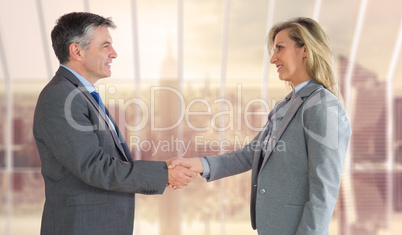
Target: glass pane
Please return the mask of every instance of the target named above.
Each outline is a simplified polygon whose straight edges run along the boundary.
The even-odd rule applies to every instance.
[[[0,233],[7,231],[11,231],[11,234],[39,234],[40,230],[41,216],[45,197],[44,194],[44,185],[42,175],[38,172],[33,171],[31,172],[16,172],[12,173],[12,184],[10,192],[6,186],[6,173],[0,173],[1,178],[0,179],[1,193],[0,197],[2,202],[5,202],[0,209],[0,213],[1,223],[4,223],[4,226],[1,226],[2,230]],[[8,202],[8,195],[11,195],[11,204]],[[10,204],[11,206],[11,210],[8,209]]]

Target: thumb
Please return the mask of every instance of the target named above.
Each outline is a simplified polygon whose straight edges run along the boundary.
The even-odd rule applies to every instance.
[[[176,164],[172,163],[168,166],[168,169],[172,169],[176,167]]]
[[[178,159],[176,158],[171,161],[170,162],[169,167],[168,165],[168,169],[172,169],[176,167],[177,166],[183,166],[182,162]]]
[[[188,168],[184,168],[184,171],[185,175],[192,178],[196,176],[197,174],[192,170]]]

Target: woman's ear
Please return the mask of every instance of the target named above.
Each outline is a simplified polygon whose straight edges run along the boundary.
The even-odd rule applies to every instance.
[[[307,50],[307,49],[305,45],[302,47],[303,53],[303,58],[307,58],[307,53],[308,55]]]

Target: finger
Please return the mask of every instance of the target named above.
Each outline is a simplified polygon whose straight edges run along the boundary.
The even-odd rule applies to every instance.
[[[171,170],[173,174],[172,173],[172,178],[170,182],[168,183],[178,186],[185,186],[189,183],[190,183],[192,179],[192,178],[197,174],[192,171],[184,167],[179,166],[172,170]]]
[[[185,178],[184,176],[182,180],[183,184],[185,184],[186,187],[192,180],[192,178],[188,176],[185,176]]]
[[[177,166],[181,166],[181,163],[179,159],[175,159],[171,161],[169,166],[167,167],[170,169],[172,169],[176,167]]]
[[[190,169],[185,169],[184,172],[185,175],[192,178],[196,176],[197,174],[197,173]]]
[[[175,186],[180,187],[187,186],[189,182],[190,184],[191,180],[190,178],[186,176],[187,177],[181,177],[181,178],[176,180],[174,183]]]
[[[172,165],[171,163],[168,167],[168,169],[172,169],[176,167],[176,165],[172,163]]]
[[[189,159],[180,158],[176,158],[178,159],[174,159],[171,163],[171,165],[180,166],[187,168],[191,168],[193,166],[190,161],[187,160]]]
[[[194,177],[196,173],[195,173],[192,171],[188,169],[184,168],[180,175],[180,178],[187,183],[190,183],[191,181]]]

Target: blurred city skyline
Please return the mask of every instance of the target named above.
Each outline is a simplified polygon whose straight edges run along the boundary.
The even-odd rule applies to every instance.
[[[144,82],[148,80],[157,80],[159,75],[158,67],[162,62],[169,46],[172,50],[172,56],[178,59],[178,0],[157,1],[117,1],[112,4],[103,0],[98,1],[80,0],[64,1],[60,0],[52,1],[45,0],[29,1],[22,0],[10,1],[2,1],[0,12],[0,32],[10,79],[29,79],[48,80],[59,65],[51,47],[50,33],[58,17],[67,12],[88,10],[106,17],[112,17],[118,27],[111,31],[118,57],[112,64],[112,79],[139,79]],[[363,4],[357,0],[325,1],[309,0],[295,3],[291,0],[277,1],[268,0],[236,1],[231,0],[229,8],[227,44],[227,66],[226,79],[229,84],[232,80],[249,79],[259,82],[262,78],[265,62],[267,26],[298,16],[314,17],[317,2],[320,2],[317,19],[327,32],[330,38],[335,57],[350,57],[359,14]],[[223,34],[222,30],[224,5],[222,1],[208,0],[202,1],[189,0],[183,1],[182,46],[183,80],[219,79],[221,74],[221,47]],[[367,1],[362,18],[360,39],[355,49],[355,62],[370,69],[378,75],[380,80],[386,80],[389,75],[390,66],[402,18],[402,2],[397,0]],[[402,63],[400,59],[395,74],[394,85],[395,93],[402,93]],[[280,82],[274,68],[270,65],[268,80],[270,84]],[[0,66],[0,79],[4,78],[3,66]],[[136,44],[133,33],[136,28],[138,39]],[[133,15],[133,2],[135,2],[137,14]],[[137,52],[138,61],[134,61]],[[25,69],[19,69],[23,63]],[[268,5],[273,3],[273,9]],[[273,15],[267,16],[270,11]]]
[[[102,0],[16,0],[12,1],[0,0],[0,98],[0,171],[0,212],[0,234],[14,234],[39,233],[40,220],[44,199],[44,186],[40,171],[40,162],[32,132],[32,119],[37,97],[59,66],[51,46],[50,33],[57,18],[66,13],[74,11],[89,11],[113,19],[118,28],[111,31],[118,57],[112,64],[112,76],[94,84],[128,140],[135,143],[131,147],[135,159],[162,160],[180,154],[180,149],[165,152],[145,147],[139,150],[137,143],[169,141],[171,137],[193,143],[185,155],[198,157],[216,154],[238,147],[236,136],[242,145],[258,132],[245,124],[249,121],[256,128],[266,122],[266,116],[256,113],[267,111],[257,101],[248,107],[249,102],[259,98],[270,105],[284,97],[290,90],[278,77],[275,69],[269,63],[265,44],[267,31],[273,24],[298,16],[316,18],[328,34],[334,51],[335,73],[345,100],[347,113],[352,125],[352,137],[345,163],[340,193],[330,227],[330,235],[377,235],[402,231],[402,226],[398,224],[402,217],[402,74],[401,41],[396,41],[402,36],[402,0],[342,0],[336,1],[314,0],[250,0],[121,0],[113,2]],[[137,195],[136,217],[134,234],[195,234],[254,234],[250,226],[249,213],[249,196],[250,172],[207,184],[200,177],[188,188],[156,197]],[[144,128],[138,132],[129,129],[147,117],[140,108],[155,109],[155,123],[160,126],[169,125],[177,120],[178,112],[184,112],[178,107],[177,96],[161,92],[152,104],[152,89],[165,87],[176,89],[183,97],[187,113],[204,112],[211,108],[210,115],[195,114],[185,120],[176,128],[163,132],[155,132],[151,127],[150,116]],[[220,132],[215,126],[227,127],[231,117],[226,114],[222,123],[216,115],[229,111],[234,112],[233,127]],[[230,145],[223,151],[213,148],[212,144],[226,139]],[[145,106],[130,105],[129,99],[139,98]],[[209,141],[195,146],[197,136]],[[221,97],[229,102],[222,105],[216,102]],[[245,112],[256,112],[245,118]],[[389,133],[387,127],[393,127]]]

